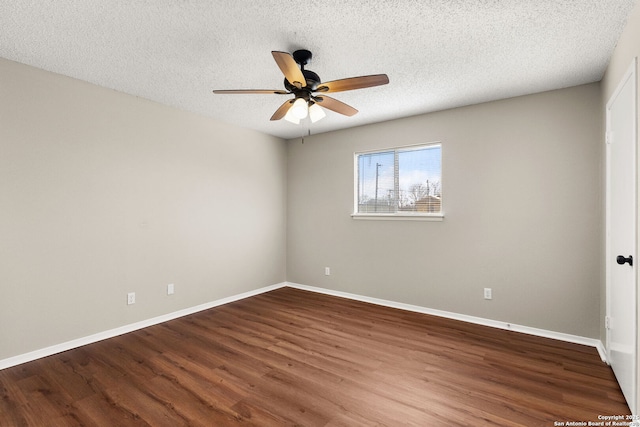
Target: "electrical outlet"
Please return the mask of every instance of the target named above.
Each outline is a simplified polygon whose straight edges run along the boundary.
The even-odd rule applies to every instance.
[[[330,271],[330,267],[325,267],[325,274],[326,276],[330,276],[331,272]]]
[[[127,294],[127,304],[130,305],[135,303],[135,292],[131,292]]]
[[[167,295],[171,295],[174,294],[174,284],[168,284],[167,287]]]
[[[492,289],[490,288],[484,288],[484,299],[489,300],[493,299],[492,298]]]

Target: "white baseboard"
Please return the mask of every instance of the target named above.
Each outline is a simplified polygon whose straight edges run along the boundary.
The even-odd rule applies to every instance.
[[[284,282],[228,297],[131,324],[30,352],[20,355],[0,360],[0,370],[100,341],[192,314],[287,286],[293,288],[360,301],[404,310],[443,317],[496,328],[515,331],[532,335],[595,347],[603,361],[607,363],[605,347],[600,340],[545,330],[487,319],[386,300],[322,288],[308,286],[290,282]]]
[[[284,287],[287,283],[279,283],[281,284],[272,285],[210,302],[138,322],[113,329],[48,347],[5,359],[0,360],[0,370],[38,359],[86,345],[131,332],[151,326],[195,313],[266,292]]]
[[[509,323],[482,318],[444,311],[402,303],[338,291],[299,284],[290,282],[286,282],[286,286],[299,289],[370,303],[383,306],[431,315],[462,321],[501,329],[514,331],[531,335],[554,339],[593,347],[598,351],[599,355],[603,362],[608,363],[605,348],[601,340],[535,328]]]

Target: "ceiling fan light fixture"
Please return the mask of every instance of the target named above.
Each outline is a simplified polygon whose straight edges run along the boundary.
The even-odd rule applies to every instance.
[[[307,103],[303,98],[299,98],[295,100],[295,101],[289,111],[293,116],[300,120],[306,118],[308,113],[308,108]]]
[[[322,107],[315,103],[310,103],[309,110],[309,116],[312,122],[313,123],[314,123],[320,120],[326,116],[326,114],[323,109]]]
[[[300,124],[300,119],[293,115],[292,110],[292,108],[290,108],[284,117],[285,120],[289,122],[298,125],[296,124]]]

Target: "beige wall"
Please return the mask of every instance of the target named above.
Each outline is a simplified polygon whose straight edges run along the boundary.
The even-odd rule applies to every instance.
[[[640,2],[637,3],[629,17],[627,24],[611,58],[609,66],[602,81],[602,101],[603,109],[615,90],[634,59],[640,56]],[[606,302],[603,297],[601,311],[601,318],[603,318],[606,311]],[[636,407],[640,409],[640,392],[636,392],[637,400]],[[602,323],[601,328],[602,340],[605,341],[605,335],[604,326]],[[636,371],[638,374],[637,384],[640,384],[640,363]],[[605,282],[603,279],[601,292],[605,295]],[[638,78],[637,87],[640,87],[640,71],[636,74]],[[637,343],[640,343],[640,326],[637,331],[639,332]],[[638,305],[640,308],[640,292],[638,292]],[[640,246],[636,251],[636,255],[640,254]],[[640,122],[640,108],[639,110],[638,124]],[[640,156],[636,164],[640,165]],[[640,216],[639,219],[638,230],[640,230]],[[636,353],[640,356],[640,347]],[[639,94],[638,105],[640,105],[640,92]],[[640,138],[637,145],[640,148]],[[640,181],[637,188],[640,188]],[[640,149],[637,153],[640,155]]]
[[[440,112],[305,138],[304,145],[299,139],[288,141],[288,189],[287,280],[292,282],[592,338],[599,338],[602,209],[600,84],[593,84]],[[428,142],[441,141],[443,153],[443,205],[446,218],[441,222],[383,221],[354,220],[350,217],[353,207],[353,152]],[[493,288],[493,301],[483,300],[483,287]],[[331,276],[324,276],[324,266],[331,267]]]
[[[79,81],[0,59],[0,326],[0,360],[20,354],[280,282],[285,281],[286,143],[280,139],[224,125],[212,120]],[[126,293],[136,291],[137,304],[126,306]],[[167,283],[175,283],[176,295],[166,296]]]

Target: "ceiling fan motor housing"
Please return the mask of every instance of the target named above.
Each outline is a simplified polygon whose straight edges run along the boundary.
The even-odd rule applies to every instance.
[[[297,97],[306,93],[308,95],[317,88],[321,81],[320,77],[314,72],[309,70],[305,70],[305,66],[311,62],[312,56],[312,52],[305,49],[301,49],[293,52],[292,56],[296,63],[298,63],[306,81],[306,87],[299,89],[293,85],[285,78],[284,83],[285,88],[289,91],[295,93]]]
[[[299,89],[288,81],[285,77],[284,81],[284,85],[287,90],[291,92],[296,93],[300,91],[311,92],[315,90],[321,82],[320,78],[315,72],[308,70],[301,70],[304,76],[306,81],[306,87]]]

